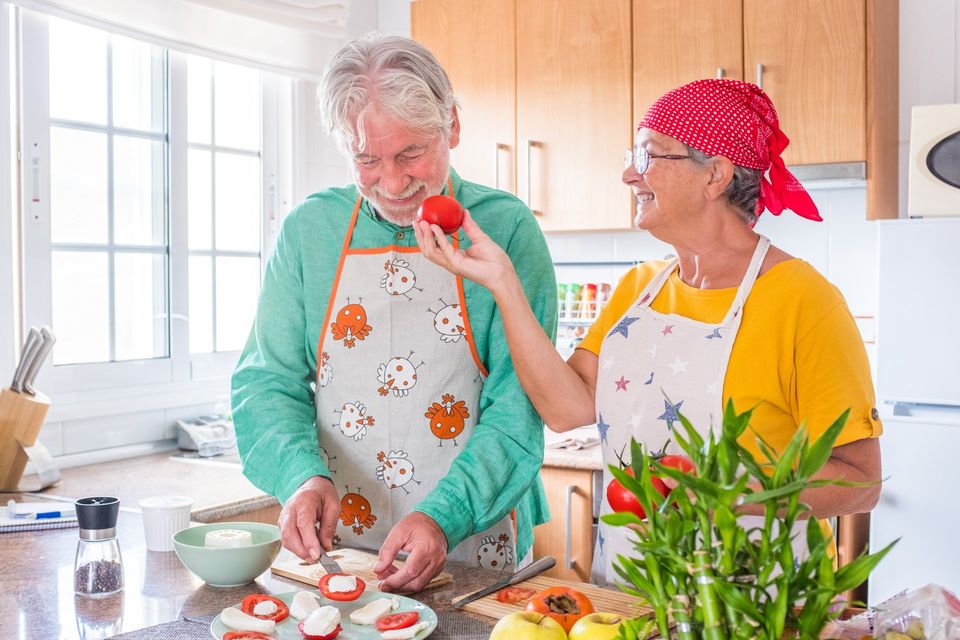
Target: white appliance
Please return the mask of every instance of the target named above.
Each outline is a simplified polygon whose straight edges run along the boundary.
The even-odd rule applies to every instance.
[[[960,104],[915,106],[912,111],[908,180],[908,212],[910,217],[960,216]]]
[[[952,219],[892,220],[878,223],[879,299],[877,332],[878,398],[885,431],[880,439],[885,480],[879,503],[871,515],[870,546],[874,552],[896,538],[902,539],[869,577],[869,604],[876,604],[905,589],[913,589],[934,582],[960,593],[960,436],[960,217]]]

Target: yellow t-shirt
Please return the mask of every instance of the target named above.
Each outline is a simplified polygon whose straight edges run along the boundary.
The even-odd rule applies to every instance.
[[[811,440],[822,434],[845,409],[851,408],[850,415],[834,446],[881,435],[882,427],[874,408],[875,398],[866,351],[855,322],[840,292],[805,261],[793,259],[775,265],[758,278],[744,306],[742,323],[733,346],[723,388],[724,404],[731,397],[738,413],[755,406],[750,425],[777,451],[782,451],[804,420]],[[707,323],[720,323],[733,303],[737,288],[699,289],[682,282],[676,269],[650,306],[657,312],[676,314]],[[601,342],[639,296],[646,285],[667,264],[662,260],[638,264],[621,279],[611,298],[578,347],[599,355]],[[741,444],[757,456],[761,454],[749,429],[741,438]]]

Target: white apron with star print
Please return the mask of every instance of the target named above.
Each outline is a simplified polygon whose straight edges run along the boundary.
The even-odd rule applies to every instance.
[[[600,350],[596,392],[597,418],[604,464],[604,488],[613,479],[606,465],[624,466],[630,463],[630,438],[644,443],[650,451],[659,451],[670,438],[667,453],[683,453],[672,439],[671,426],[682,430],[677,414],[682,412],[702,433],[722,425],[723,405],[722,390],[731,352],[742,318],[742,309],[757,277],[770,243],[761,235],[754,254],[727,315],[720,324],[704,323],[674,314],[662,314],[649,307],[678,265],[676,258],[656,275],[603,341]],[[633,543],[635,533],[627,527],[612,527],[600,522],[591,579],[599,585],[613,585],[619,578],[612,567],[618,554],[637,556]],[[601,515],[612,512],[605,498],[602,502]],[[801,535],[794,554],[800,553],[806,536]],[[745,516],[740,521],[747,527],[753,517]],[[806,526],[802,523],[794,531],[803,533]],[[762,527],[763,519],[756,517],[755,524]]]
[[[417,247],[386,246],[351,250],[350,241],[359,210],[358,200],[347,232],[318,347],[316,418],[321,454],[341,497],[341,513],[337,528],[338,546],[378,550],[394,524],[412,512],[416,504],[437,486],[467,442],[477,421],[478,403],[486,371],[476,354],[465,306],[462,280],[425,259]],[[449,558],[496,570],[514,571],[515,527],[509,515],[487,530],[466,539],[447,553]]]

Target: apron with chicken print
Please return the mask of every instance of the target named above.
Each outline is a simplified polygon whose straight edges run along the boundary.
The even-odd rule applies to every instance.
[[[360,206],[359,198],[349,225],[319,342],[316,399],[316,420],[322,456],[342,500],[335,543],[347,547],[378,550],[392,527],[434,488],[467,442],[478,419],[478,403],[486,372],[476,352],[466,311],[462,280],[428,261],[416,247],[387,246],[374,248],[349,249]],[[509,515],[489,529],[468,538],[448,552],[448,558],[498,570],[514,571],[515,531],[514,521]]]
[[[723,405],[722,391],[732,347],[740,326],[743,306],[754,284],[770,243],[767,238],[760,236],[755,252],[726,317],[718,324],[705,323],[681,316],[656,312],[650,306],[679,263],[675,258],[648,283],[635,304],[631,306],[601,343],[596,392],[597,421],[604,464],[604,488],[613,479],[606,465],[622,467],[630,463],[630,442],[633,437],[652,451],[659,451],[669,439],[667,453],[682,453],[670,431],[675,427],[683,433],[678,417],[681,412],[704,435],[712,428],[719,429],[722,423]],[[613,527],[600,522],[591,579],[599,585],[612,585],[619,579],[613,567],[618,555],[637,556],[633,543],[637,534],[627,527]],[[805,522],[794,527],[794,554],[805,558]],[[739,521],[746,527],[763,526],[763,517],[743,516]],[[612,511],[605,498],[602,503],[601,516]]]

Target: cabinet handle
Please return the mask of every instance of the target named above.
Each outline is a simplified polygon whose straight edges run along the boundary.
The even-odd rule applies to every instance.
[[[572,550],[572,498],[576,490],[576,485],[568,485],[566,488],[566,499],[565,508],[566,512],[565,533],[565,569],[573,569]]]
[[[716,79],[723,79],[725,75],[725,70],[721,67],[717,67],[716,72]]]
[[[501,143],[495,143],[494,152],[494,156],[493,160],[494,164],[494,188],[499,190],[500,186],[499,157],[499,152],[501,147]]]
[[[764,67],[762,63],[757,63],[756,68],[756,83],[759,88],[763,89],[763,75]]]
[[[532,150],[536,143],[536,142],[530,139],[526,139],[526,164],[527,174],[526,178],[527,194],[527,205],[534,215],[541,216],[543,213],[533,209],[532,204]]]

